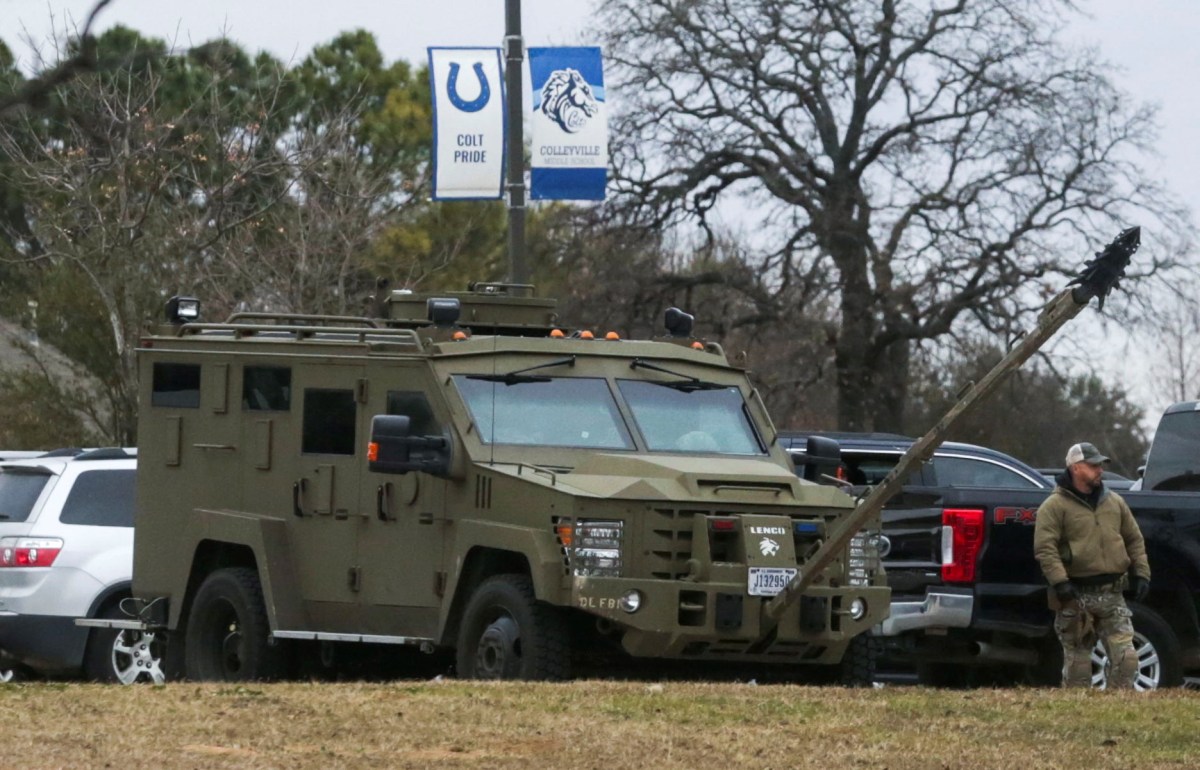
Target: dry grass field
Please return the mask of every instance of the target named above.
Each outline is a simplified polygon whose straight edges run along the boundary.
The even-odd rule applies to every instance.
[[[0,686],[0,767],[225,768],[455,767],[476,768],[856,768],[1079,768],[1194,768],[1200,766],[1200,693],[1177,690],[1146,694],[1023,689],[950,691],[903,687],[866,690],[772,685],[582,681],[565,684],[483,683],[449,680],[376,684],[312,683],[231,685],[178,683],[160,687],[31,683]]]

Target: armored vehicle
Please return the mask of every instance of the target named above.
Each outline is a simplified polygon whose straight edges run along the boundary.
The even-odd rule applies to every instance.
[[[668,336],[642,342],[558,327],[555,303],[518,284],[476,284],[466,292],[424,296],[396,290],[378,299],[376,318],[239,313],[222,323],[199,322],[196,301],[176,298],[167,308],[174,324],[142,340],[140,354],[140,449],[133,588],[142,610],[130,626],[165,629],[189,679],[252,679],[279,675],[295,642],[415,645],[426,651],[453,650],[459,676],[547,679],[569,677],[572,648],[602,642],[636,657],[815,664],[838,663],[853,639],[888,617],[889,593],[870,532],[879,528],[878,513],[807,581],[802,594],[768,618],[763,606],[788,586],[852,509],[853,501],[838,490],[797,477],[755,389],[717,343],[693,339],[690,315],[667,310]]]

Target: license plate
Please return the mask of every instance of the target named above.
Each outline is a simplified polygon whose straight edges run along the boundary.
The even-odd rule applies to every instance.
[[[749,567],[748,582],[748,593],[752,596],[772,597],[780,593],[798,574],[798,568],[753,567]]]

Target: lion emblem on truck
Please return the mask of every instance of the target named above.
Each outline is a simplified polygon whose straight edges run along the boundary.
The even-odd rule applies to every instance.
[[[553,72],[543,87],[541,94],[541,111],[568,133],[576,133],[584,127],[589,119],[598,112],[598,103],[590,86],[576,69],[567,68]]]

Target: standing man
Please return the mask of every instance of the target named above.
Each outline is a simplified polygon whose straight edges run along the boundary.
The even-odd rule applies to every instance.
[[[1069,687],[1091,686],[1091,654],[1098,637],[1103,643],[1108,656],[1107,682],[1110,688],[1132,688],[1138,672],[1138,659],[1132,643],[1133,633],[1131,614],[1122,596],[1126,575],[1133,567],[1129,585],[1135,599],[1142,601],[1149,591],[1150,571],[1142,534],[1123,498],[1103,486],[1102,467],[1108,460],[1091,443],[1076,443],[1067,451],[1065,472],[1056,478],[1057,487],[1038,510],[1034,538],[1034,553],[1051,588],[1050,605],[1056,612],[1054,627],[1064,652],[1063,685]]]

